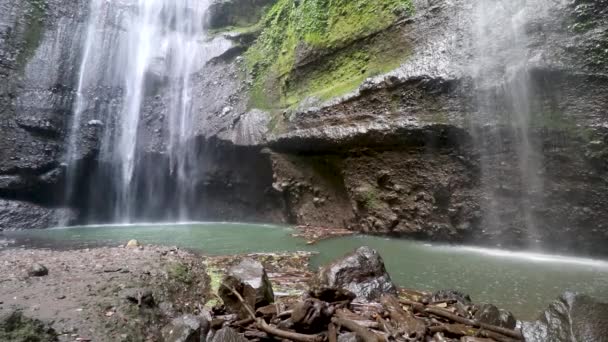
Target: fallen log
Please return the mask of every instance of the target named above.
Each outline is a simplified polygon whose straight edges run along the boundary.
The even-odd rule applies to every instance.
[[[353,332],[363,339],[366,342],[381,342],[377,335],[372,332],[366,328],[358,324],[354,321],[344,318],[334,316],[332,319],[332,323],[343,327]]]
[[[468,325],[482,328],[486,330],[498,333],[512,338],[518,340],[524,340],[522,335],[520,331],[505,328],[484,323],[474,320],[462,317],[452,313],[440,308],[432,307],[428,307],[424,309],[424,313],[425,312],[460,323]]]
[[[328,342],[337,342],[337,331],[336,327],[334,323],[330,323],[328,326]]]

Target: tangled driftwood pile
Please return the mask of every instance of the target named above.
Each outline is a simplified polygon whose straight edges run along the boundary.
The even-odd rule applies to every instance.
[[[521,332],[515,329],[515,320],[512,315],[491,305],[474,305],[466,295],[453,291],[441,291],[432,295],[411,291],[398,290],[392,283],[380,256],[373,250],[363,247],[352,254],[322,268],[310,283],[310,287],[306,294],[296,301],[274,303],[272,286],[261,264],[249,259],[231,269],[223,281],[219,293],[225,305],[216,309],[211,324],[211,335],[231,329],[232,339],[244,341],[287,340],[304,342],[327,341],[362,341],[366,342],[395,341],[505,341],[523,341]]]
[[[348,301],[327,302],[314,298],[307,298],[288,307],[279,304],[265,306],[253,311],[241,296],[240,301],[249,313],[249,318],[237,320],[235,315],[227,323],[250,340],[266,340],[276,338],[305,342],[338,341],[338,335],[356,342],[357,338],[366,342],[395,341],[463,341],[471,342],[478,341],[522,341],[523,337],[519,331],[485,323],[461,314],[453,305],[459,302],[449,300],[427,304],[398,298],[392,295],[384,295],[379,302],[358,304]],[[215,326],[226,323],[224,317],[214,322]]]

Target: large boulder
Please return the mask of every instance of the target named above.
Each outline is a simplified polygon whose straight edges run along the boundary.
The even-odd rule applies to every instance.
[[[245,318],[249,317],[247,312],[238,298],[233,294],[232,289],[236,290],[243,298],[246,304],[253,309],[270,304],[274,302],[274,296],[273,289],[263,265],[259,262],[252,259],[245,259],[238,264],[230,268],[222,281],[218,294],[223,301],[228,311],[238,314],[241,318]]]
[[[562,342],[580,341],[591,342],[608,342],[608,303],[601,303],[588,296],[570,292],[566,292],[558,299],[551,304],[547,310],[542,313],[538,321],[532,322],[527,322],[522,324],[522,332],[527,342],[539,342],[543,341]]]
[[[192,315],[186,315],[174,319],[162,329],[162,333],[163,341],[168,342],[198,342],[203,340],[209,329],[209,322],[203,318]]]
[[[368,301],[377,300],[384,294],[396,294],[396,287],[393,283],[390,276],[387,272],[383,261],[378,252],[368,246],[363,246],[346,256],[320,268],[320,269],[311,282],[311,293],[320,293],[326,291],[326,289],[343,289],[352,292],[359,301]]]

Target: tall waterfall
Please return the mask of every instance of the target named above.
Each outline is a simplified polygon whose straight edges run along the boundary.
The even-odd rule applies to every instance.
[[[194,137],[201,120],[196,111],[201,107],[193,86],[194,80],[201,78],[205,63],[216,55],[226,43],[208,39],[203,25],[205,14],[209,4],[209,0],[91,0],[89,19],[85,37],[72,125],[67,154],[68,176],[67,195],[73,198],[75,192],[74,165],[82,152],[77,144],[83,127],[94,125],[102,126],[103,135],[99,158],[103,167],[99,181],[113,184],[97,184],[100,196],[114,204],[114,220],[130,221],[136,206],[142,207],[155,200],[156,196],[169,196],[161,191],[169,192],[174,201],[185,202],[191,189],[196,153],[188,142]],[[157,148],[170,161],[164,165],[140,165],[150,144],[163,145]],[[155,119],[161,123],[152,132],[154,140],[141,128],[153,119],[149,107],[154,107]],[[168,167],[173,184],[162,184],[162,179],[151,177],[163,172],[146,169]],[[187,219],[187,212],[181,211],[172,219]]]
[[[543,16],[549,7],[550,0],[485,0],[475,2],[473,33],[474,55],[472,66],[472,73],[476,90],[476,105],[478,114],[474,119],[474,137],[480,152],[482,185],[485,193],[490,195],[482,200],[483,224],[486,229],[503,226],[503,219],[498,215],[499,207],[507,201],[518,209],[513,215],[519,216],[522,237],[530,240],[531,247],[535,247],[536,226],[534,209],[542,199],[543,180],[541,167],[542,163],[542,153],[538,138],[533,138],[533,117],[542,109],[534,95],[533,83],[531,78],[530,65],[536,56],[530,56],[530,42],[526,31],[531,23],[531,18]],[[520,184],[515,190],[504,186],[510,183]],[[500,194],[510,193],[504,197]],[[512,217],[505,221],[513,221]]]

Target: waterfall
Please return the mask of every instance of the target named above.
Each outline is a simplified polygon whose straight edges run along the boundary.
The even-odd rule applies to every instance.
[[[476,96],[475,100],[477,115],[470,121],[476,145],[480,152],[482,188],[487,197],[482,199],[483,224],[486,230],[498,229],[509,221],[513,221],[512,217],[503,221],[499,214],[503,206],[512,206],[517,208],[513,215],[518,215],[521,229],[520,234],[530,242],[530,247],[536,247],[537,225],[534,208],[541,204],[543,183],[542,172],[542,150],[540,144],[540,139],[534,130],[533,120],[535,114],[542,110],[534,94],[530,65],[535,56],[530,56],[530,41],[526,32],[533,19],[547,15],[550,0],[485,0],[475,2],[473,33],[474,56],[472,66],[472,72]]]
[[[204,29],[204,17],[210,1],[206,0],[125,0],[119,1],[91,0],[89,17],[84,39],[81,65],[66,156],[68,185],[66,191],[70,201],[75,201],[76,185],[75,165],[84,152],[80,145],[82,133],[93,125],[103,125],[98,158],[101,166],[96,179],[99,196],[113,203],[113,221],[131,221],[135,210],[155,201],[155,197],[166,197],[175,200],[180,212],[172,219],[187,219],[188,212],[183,205],[192,189],[198,155],[191,143],[203,121],[197,110],[204,106],[195,90],[194,82],[200,82],[205,63],[226,48],[226,41],[210,39]],[[169,160],[166,164],[143,165],[144,154],[153,150]],[[170,175],[171,184],[157,176],[165,172]],[[157,128],[148,127],[153,120]]]

